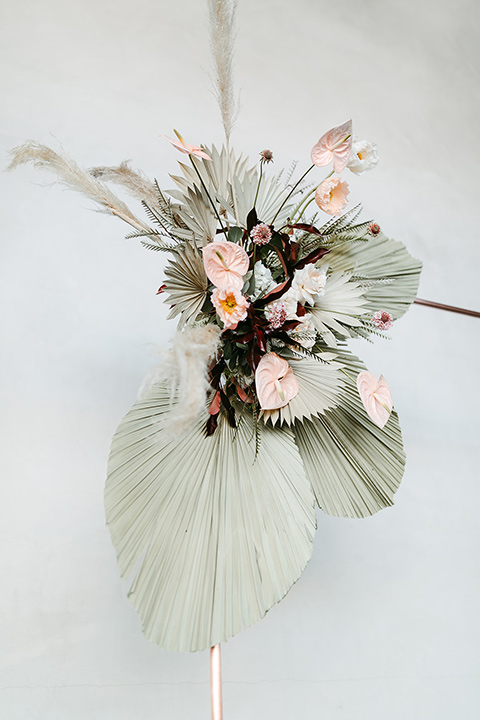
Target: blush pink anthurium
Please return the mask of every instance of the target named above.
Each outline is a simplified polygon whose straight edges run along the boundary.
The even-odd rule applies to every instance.
[[[243,285],[243,276],[247,273],[250,261],[246,251],[236,243],[224,240],[216,240],[206,245],[203,249],[203,261],[206,273],[211,282],[218,288],[234,288],[241,291]]]
[[[255,380],[256,390],[260,406],[264,410],[272,410],[281,408],[287,405],[299,392],[299,384],[288,362],[275,353],[269,353],[262,357],[257,367],[255,374]]]
[[[393,406],[390,390],[386,381],[382,375],[378,381],[375,375],[367,371],[361,371],[357,377],[357,386],[360,397],[367,413],[371,419],[378,427],[383,428],[390,416]]]
[[[350,120],[342,124],[333,128],[322,136],[312,149],[311,154],[312,163],[317,166],[322,167],[328,165],[333,160],[335,173],[340,173],[346,166],[350,158],[352,143],[352,121]]]
[[[192,145],[185,142],[182,136],[175,130],[174,131],[178,139],[176,140],[169,137],[165,135],[160,136],[169,141],[173,146],[181,152],[187,154],[203,159],[212,160],[199,146]]]

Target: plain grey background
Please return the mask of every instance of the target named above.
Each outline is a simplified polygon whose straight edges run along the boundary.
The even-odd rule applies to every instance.
[[[154,358],[154,350],[165,345],[175,329],[156,291],[162,281],[163,258],[125,239],[122,221],[92,212],[90,202],[52,183],[48,174],[22,169],[0,175],[2,204],[0,368],[1,388],[0,619],[0,716],[6,720],[189,720],[209,718],[208,654],[168,654],[145,640],[119,575],[103,514],[103,483],[110,440]],[[365,521],[345,521],[320,515],[313,559],[292,591],[263,621],[223,646],[225,720],[448,720],[480,717],[479,676],[479,379],[480,321],[416,306],[394,326],[391,341],[353,344],[372,372],[386,375],[401,419],[408,456],[407,470],[395,507]],[[364,201],[365,212],[425,263],[419,296],[480,310],[478,209],[479,123],[479,5],[475,2],[312,0],[239,0],[236,75],[242,106],[233,139],[234,146],[254,158],[266,146],[274,151],[276,171],[296,158],[306,168],[312,144],[330,127],[352,117],[356,134],[378,143],[380,163],[374,172],[350,180],[352,202]],[[1,119],[2,166],[9,148],[28,137],[64,147],[83,167],[129,159],[167,189],[179,155],[158,136],[177,127],[191,143],[222,143],[222,130],[208,77],[208,29],[203,1],[20,0],[3,4],[0,43],[3,109]]]

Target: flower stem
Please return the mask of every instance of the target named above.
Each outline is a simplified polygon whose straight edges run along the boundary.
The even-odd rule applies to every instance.
[[[190,153],[189,157],[195,170],[203,188],[210,202],[214,212],[220,224],[223,233],[226,238],[226,231],[216,207],[210,194],[200,173],[198,169],[193,157]]]
[[[253,207],[255,208],[258,196],[260,185],[262,179],[263,169],[263,163],[264,162],[260,161],[260,171],[259,178],[256,191]]]
[[[313,188],[300,203],[295,210],[292,217],[298,216],[295,221],[292,218],[292,224],[297,221],[300,220],[301,216],[305,211],[309,204],[312,202],[313,198],[309,199],[316,191],[318,186]],[[334,169],[321,181],[320,185],[326,180],[330,178],[334,173]]]
[[[315,166],[313,163],[301,177],[293,187],[280,206],[270,224],[272,225],[282,209],[295,190],[303,180],[306,176]]]

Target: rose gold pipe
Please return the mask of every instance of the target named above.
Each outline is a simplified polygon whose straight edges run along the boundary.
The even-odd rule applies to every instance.
[[[416,304],[422,305],[452,312],[471,316],[480,318],[480,312],[443,304],[418,298],[414,300],[415,305]]]
[[[222,692],[221,669],[221,647],[219,643],[210,649],[210,668],[211,690],[211,698],[212,720],[222,720],[223,716],[222,705]]]

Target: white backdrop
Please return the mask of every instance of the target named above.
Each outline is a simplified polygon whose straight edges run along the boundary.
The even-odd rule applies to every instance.
[[[125,239],[121,221],[91,212],[88,201],[50,183],[51,176],[22,169],[2,176],[1,345],[1,635],[0,716],[6,720],[189,720],[209,718],[208,654],[168,654],[144,639],[119,574],[103,515],[103,485],[110,438],[131,404],[156,348],[166,344],[174,328],[156,291],[161,283],[163,258]],[[416,306],[394,326],[392,341],[355,347],[373,372],[387,376],[401,418],[408,457],[407,471],[395,506],[366,521],[343,521],[320,515],[313,559],[292,592],[261,622],[223,647],[225,720],[416,720],[474,720],[479,717],[479,523],[480,482],[478,436],[480,320]],[[235,71],[243,108],[234,133],[234,145],[253,156],[267,146],[275,152],[275,170],[296,159],[306,168],[311,146],[325,130],[352,116],[357,135],[377,141],[381,161],[375,172],[351,180],[351,198],[424,263],[420,297],[480,309],[478,217],[479,5],[473,0],[335,0],[240,0]],[[221,143],[222,131],[208,79],[208,31],[203,1],[106,0],[3,0],[1,39],[3,111],[1,121],[2,167],[9,148],[26,138],[61,144],[84,167],[128,160],[167,187],[178,156],[159,136],[176,126],[190,142]]]

